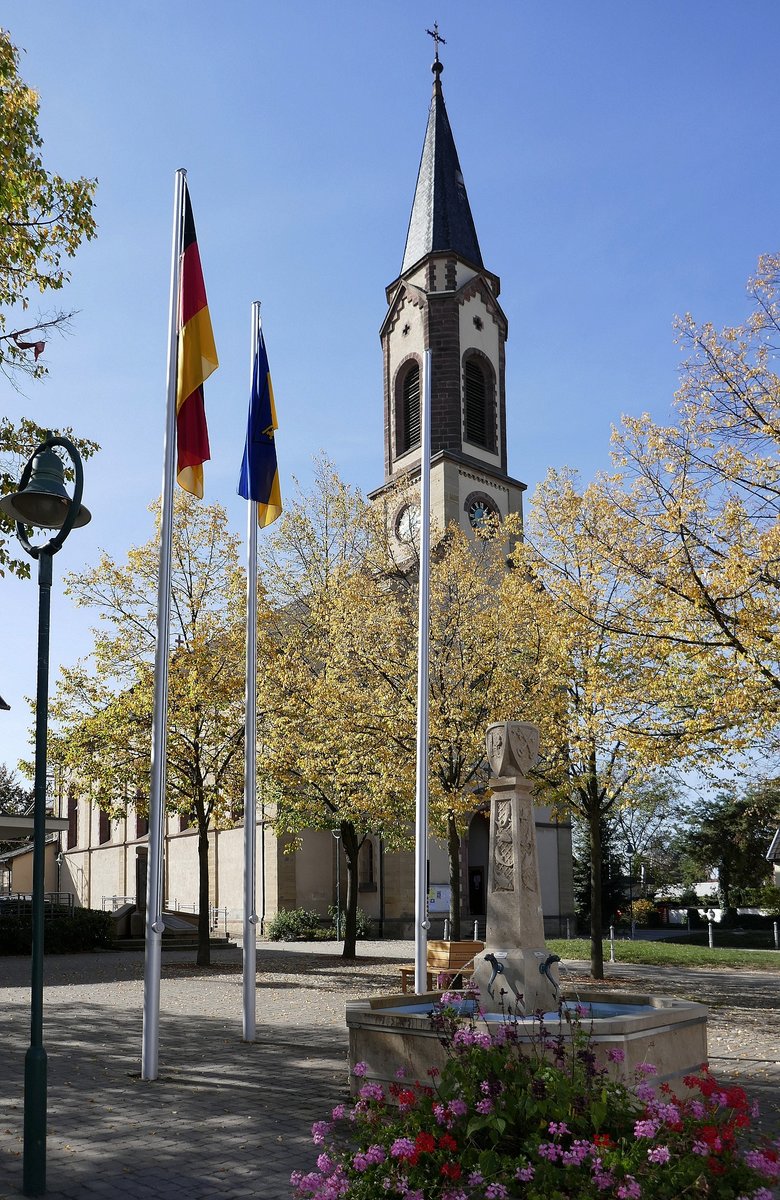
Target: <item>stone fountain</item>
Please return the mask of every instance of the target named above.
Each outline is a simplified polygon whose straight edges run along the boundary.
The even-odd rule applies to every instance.
[[[487,755],[492,771],[486,945],[474,965],[473,980],[479,990],[480,1019],[487,1025],[506,1019],[517,1021],[520,1042],[535,1042],[541,1014],[552,1036],[572,1029],[565,1010],[577,1006],[582,1024],[589,1030],[597,1059],[631,1084],[636,1065],[650,1061],[657,1069],[656,1082],[669,1081],[676,1090],[684,1091],[683,1076],[694,1072],[707,1058],[706,1026],[708,1009],[694,1002],[652,995],[582,988],[561,991],[556,956],[550,954],[545,943],[530,773],[538,760],[539,736],[537,727],[524,721],[490,724],[486,736]],[[369,1078],[390,1083],[402,1067],[407,1077],[425,1080],[430,1067],[442,1067],[447,1055],[429,1018],[440,992],[428,992],[413,998],[406,994],[378,996],[347,1004],[350,1065],[365,1061]],[[608,1057],[609,1050],[622,1050],[622,1062],[614,1063]]]

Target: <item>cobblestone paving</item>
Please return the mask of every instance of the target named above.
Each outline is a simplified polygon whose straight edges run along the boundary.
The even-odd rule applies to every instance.
[[[216,951],[211,969],[195,968],[184,954],[165,954],[163,969],[159,1081],[144,1084],[139,1078],[143,961],[139,953],[51,957],[46,962],[45,1038],[49,1059],[48,1197],[52,1200],[208,1200],[212,1198],[281,1200],[289,1196],[289,1171],[311,1165],[310,1125],[345,1093],[347,1039],[343,1009],[347,999],[397,989],[398,964],[412,958],[410,943],[372,943],[361,946],[362,957],[349,965],[320,944],[258,947],[257,1040],[251,1046],[241,1041],[242,983],[239,951]],[[711,1006],[710,1046],[713,1071],[741,1082],[762,1101],[766,1127],[780,1132],[779,974],[673,970],[610,966],[608,985],[650,989],[699,999]],[[29,1038],[29,960],[0,958],[0,1200],[17,1200],[21,1193],[23,1061]],[[565,964],[569,983],[585,977],[583,964]]]

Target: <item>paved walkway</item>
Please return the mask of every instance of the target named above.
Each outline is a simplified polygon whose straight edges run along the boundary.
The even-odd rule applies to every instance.
[[[378,990],[396,990],[398,964],[412,958],[410,943],[363,943],[360,959],[350,965],[321,944],[287,946],[261,944],[258,956],[257,1041],[249,1046],[241,1041],[242,983],[239,951],[217,950],[212,969],[192,967],[189,954],[165,953],[163,969],[159,1081],[144,1084],[139,1078],[143,961],[138,953],[50,957],[46,962],[46,1042],[49,1059],[48,1197],[52,1200],[138,1200],[285,1199],[291,1170],[312,1165],[309,1129],[345,1093],[347,1036],[344,1021],[344,1001]],[[742,1081],[766,1104],[768,1128],[779,1127],[780,1068],[777,1032],[780,976],[755,972],[673,972],[655,969],[651,980],[655,989],[696,996],[713,1005],[710,1044],[714,1071]],[[15,1200],[21,1193],[23,1061],[29,1038],[29,959],[0,958],[0,1200]],[[650,984],[638,967],[610,967],[614,986]],[[565,964],[570,984],[585,973],[584,964]]]

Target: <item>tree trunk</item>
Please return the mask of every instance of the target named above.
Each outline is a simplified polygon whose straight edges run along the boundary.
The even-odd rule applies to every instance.
[[[593,802],[589,806],[588,819],[590,850],[590,890],[591,912],[590,929],[591,951],[591,973],[594,979],[604,979],[602,935],[602,869],[601,816],[598,804]]]
[[[461,842],[454,813],[449,811],[447,821],[450,894],[450,936],[453,941],[461,940],[461,883],[460,856]]]
[[[198,825],[199,902],[197,966],[210,966],[209,879],[209,854],[208,827],[199,817]]]
[[[358,856],[361,843],[353,824],[348,821],[341,821],[341,839],[344,849],[347,873],[347,884],[343,957],[352,959],[356,957],[358,878]]]

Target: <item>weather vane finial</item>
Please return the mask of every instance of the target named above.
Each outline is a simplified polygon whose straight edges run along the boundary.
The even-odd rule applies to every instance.
[[[446,40],[439,34],[438,25],[438,21],[434,22],[433,30],[426,29],[426,33],[433,38],[435,45],[435,61],[439,62],[439,55],[438,50],[439,44],[446,44]]]

